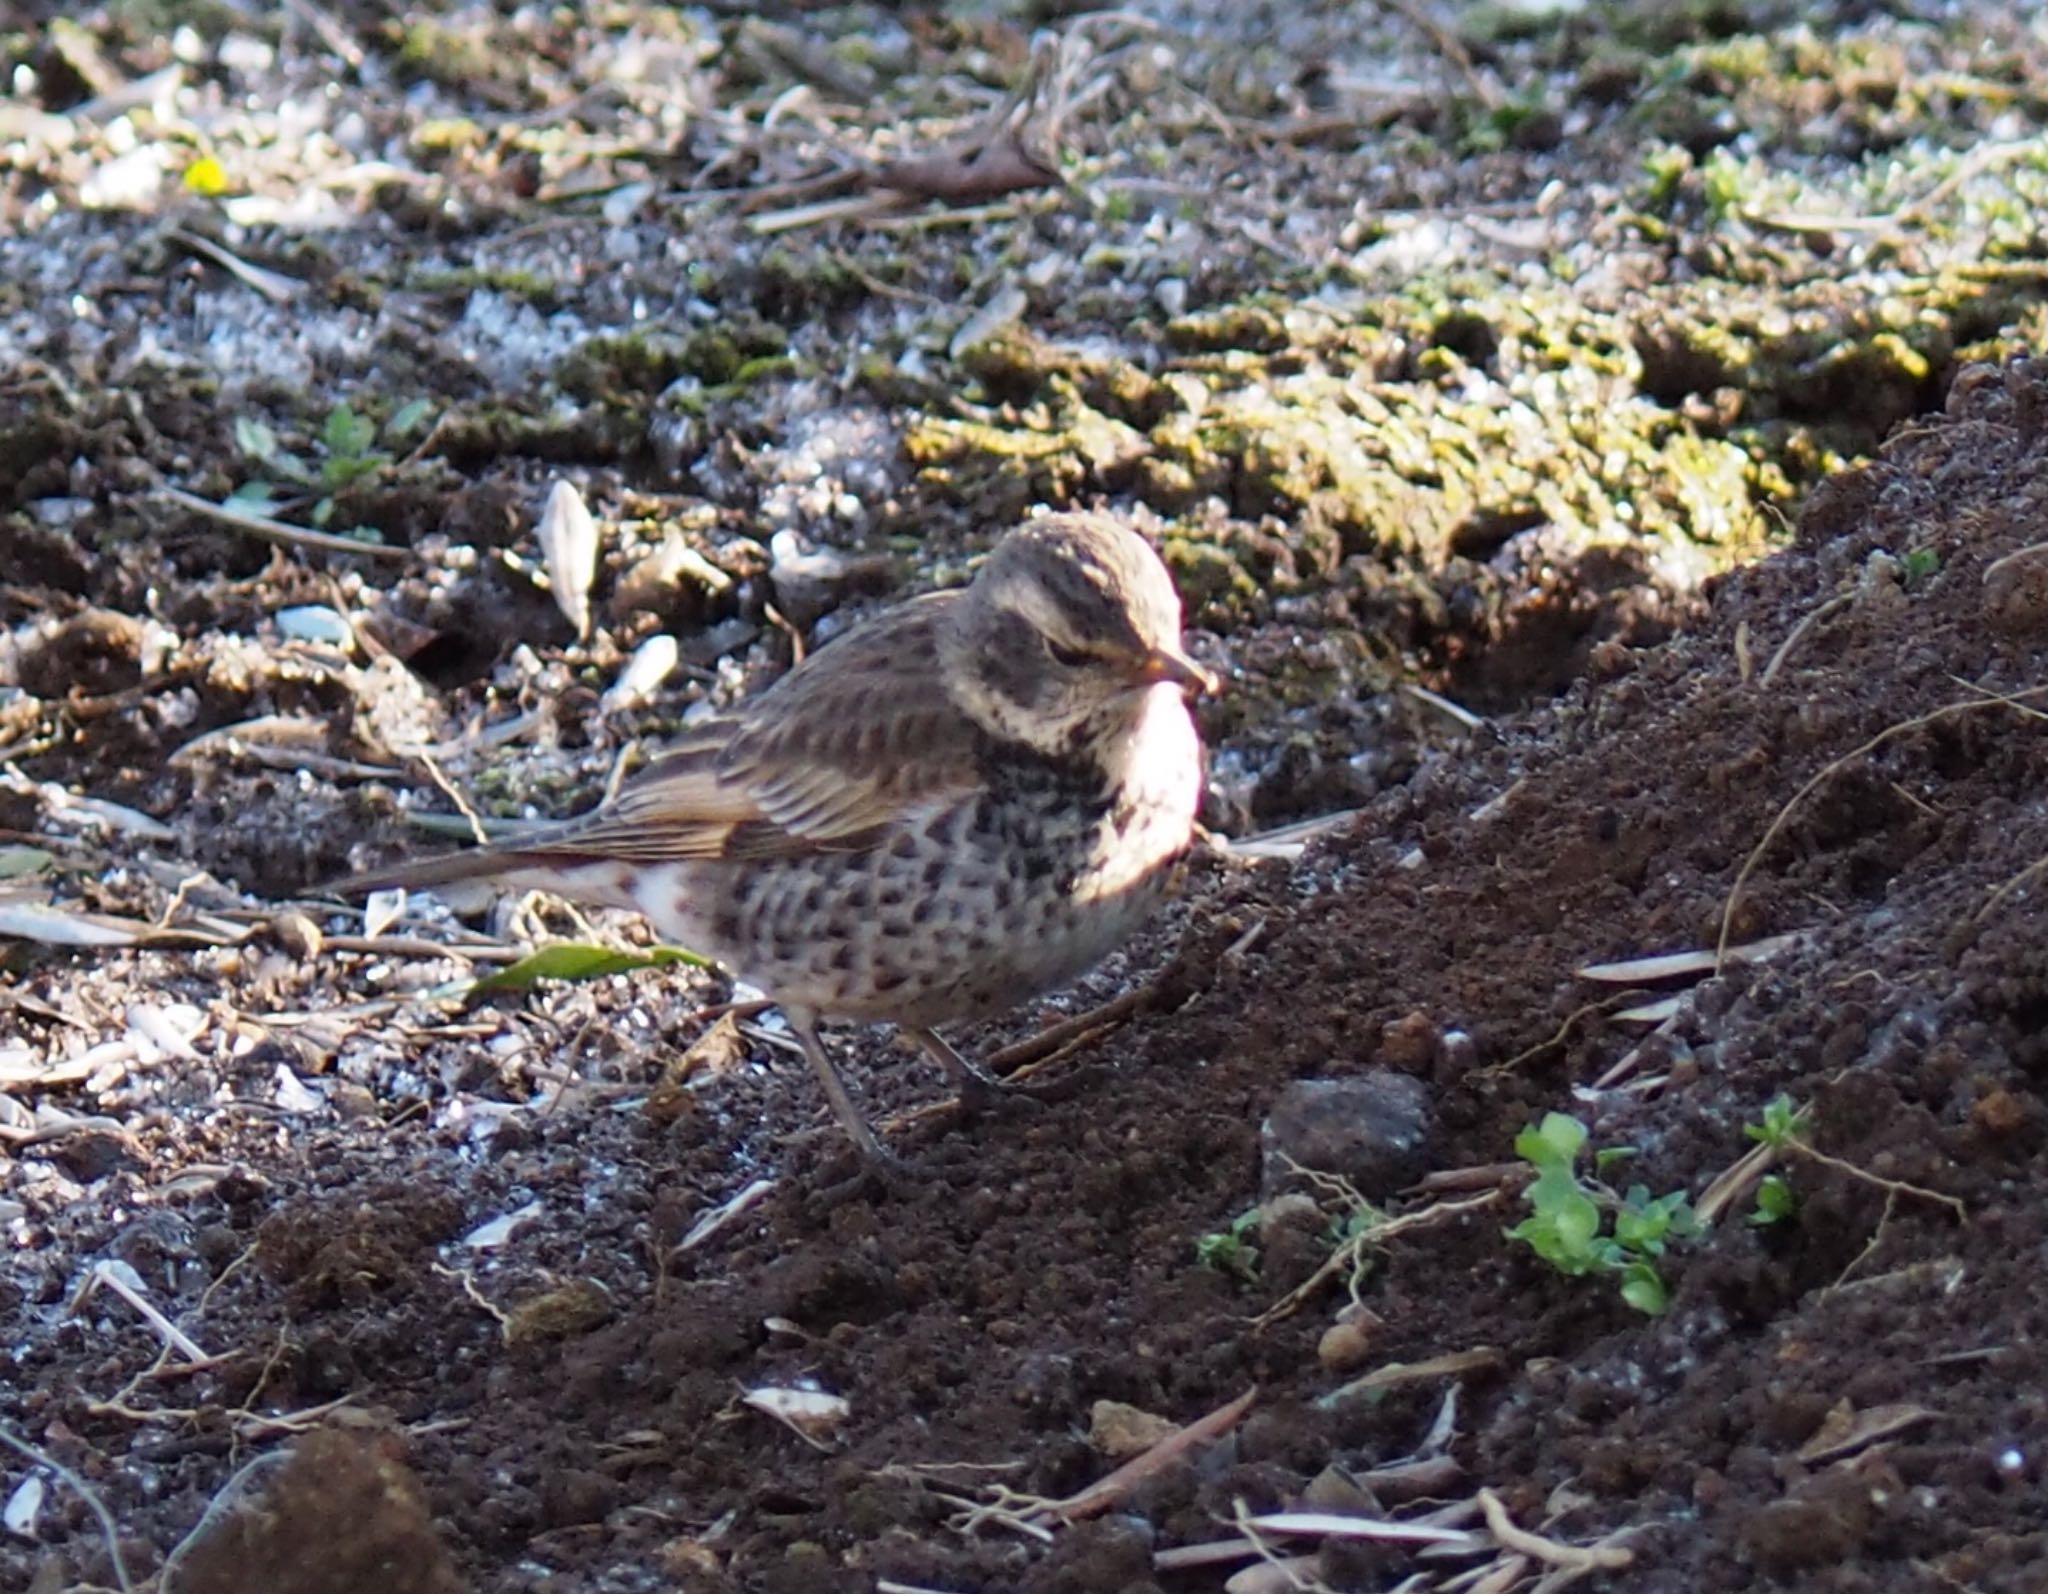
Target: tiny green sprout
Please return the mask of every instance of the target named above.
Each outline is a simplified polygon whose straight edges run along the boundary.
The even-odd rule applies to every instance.
[[[1748,1215],[1750,1225],[1762,1227],[1781,1223],[1794,1217],[1796,1203],[1790,1185],[1783,1177],[1774,1174],[1765,1176],[1758,1186],[1754,1210]]]
[[[1908,550],[1900,560],[1900,568],[1908,584],[1918,584],[1938,572],[1941,566],[1941,556],[1937,549],[1924,546]]]
[[[1331,1216],[1326,1227],[1324,1237],[1333,1250],[1340,1249],[1358,1239],[1384,1221],[1384,1215],[1368,1205],[1362,1205]]]
[[[1802,1137],[1807,1126],[1809,1111],[1803,1107],[1795,1108],[1789,1095],[1781,1094],[1764,1107],[1759,1122],[1745,1125],[1743,1132],[1746,1137],[1756,1143],[1782,1149]]]
[[[410,401],[395,412],[384,428],[383,435],[387,442],[402,441],[421,429],[422,425],[432,414],[433,406],[430,400],[422,398]]]
[[[1663,1256],[1669,1240],[1696,1238],[1701,1231],[1690,1204],[1682,1192],[1673,1192],[1661,1197],[1652,1198],[1646,1186],[1634,1185],[1626,1192],[1614,1214],[1614,1239],[1626,1251],[1651,1256]]]
[[[276,500],[274,481],[284,482],[318,495],[309,517],[315,526],[325,526],[332,517],[339,496],[353,486],[385,469],[393,460],[388,448],[421,427],[432,411],[426,400],[416,400],[401,407],[381,429],[372,417],[359,414],[345,401],[334,404],[313,441],[318,455],[317,467],[283,446],[272,427],[243,415],[236,417],[232,426],[237,449],[269,477],[245,482],[236,488],[230,502],[247,507],[261,507]]]
[[[1621,1271],[1620,1294],[1627,1304],[1648,1316],[1661,1316],[1669,1307],[1668,1288],[1653,1266],[1644,1261],[1626,1264]]]
[[[1608,1168],[1638,1155],[1639,1148],[1628,1145],[1598,1148],[1594,1155],[1594,1172],[1604,1174]]]
[[[1205,1233],[1196,1239],[1194,1248],[1198,1264],[1236,1277],[1247,1283],[1257,1281],[1261,1251],[1249,1238],[1258,1223],[1258,1209],[1254,1206],[1235,1217],[1225,1231]]]
[[[373,475],[391,462],[389,454],[375,449],[379,427],[370,417],[357,415],[345,400],[333,406],[318,438],[324,455],[318,479],[324,496],[314,511],[315,524],[323,524],[331,514],[334,497],[364,478]]]
[[[1577,1159],[1589,1136],[1585,1125],[1566,1115],[1553,1113],[1524,1129],[1515,1142],[1516,1151],[1536,1169],[1536,1176],[1524,1193],[1531,1214],[1506,1234],[1527,1245],[1540,1257],[1565,1275],[1615,1274],[1623,1301],[1648,1315],[1658,1315],[1668,1308],[1669,1293],[1654,1264],[1674,1241],[1695,1238],[1702,1229],[1683,1191],[1653,1197],[1647,1186],[1636,1184],[1620,1195],[1598,1180],[1584,1180],[1577,1171]],[[1635,1147],[1596,1148],[1592,1159],[1596,1172],[1635,1153]]]

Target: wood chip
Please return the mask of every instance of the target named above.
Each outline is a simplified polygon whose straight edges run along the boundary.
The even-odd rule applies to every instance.
[[[807,1443],[822,1451],[830,1449],[829,1440],[851,1415],[851,1406],[843,1397],[816,1390],[773,1387],[761,1387],[746,1391],[741,1397],[741,1404],[781,1421]]]
[[[145,923],[65,909],[49,904],[14,898],[0,900],[0,936],[28,941],[47,946],[88,947],[134,946],[144,939],[151,929]]]
[[[543,555],[556,604],[574,628],[580,640],[590,634],[590,592],[595,579],[599,547],[598,528],[579,491],[569,482],[556,480],[551,488],[536,533]]]
[[[1587,965],[1574,971],[1579,978],[1605,983],[1650,984],[1677,977],[1712,973],[1718,962],[1715,950],[1704,948]],[[1804,932],[1793,932],[1726,949],[1726,962],[1748,962],[1764,961],[1800,941]]]
[[[1800,1460],[1813,1465],[1838,1460],[1938,1417],[1939,1412],[1909,1403],[1886,1404],[1857,1411],[1846,1397],[1831,1410],[1814,1436],[1797,1453]]]
[[[1356,1516],[1324,1512],[1283,1512],[1242,1518],[1243,1527],[1276,1534],[1367,1540],[1379,1542],[1444,1545],[1475,1552],[1489,1548],[1483,1535],[1420,1523],[1384,1518]]]

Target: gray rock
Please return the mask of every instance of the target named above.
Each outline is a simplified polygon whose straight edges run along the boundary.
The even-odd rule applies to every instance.
[[[1408,1074],[1382,1070],[1354,1077],[1299,1080],[1288,1085],[1276,1099],[1261,1132],[1267,1190],[1279,1189],[1294,1178],[1287,1159],[1306,1168],[1343,1176],[1367,1199],[1382,1199],[1414,1181],[1426,1168],[1433,1093],[1425,1082]]]

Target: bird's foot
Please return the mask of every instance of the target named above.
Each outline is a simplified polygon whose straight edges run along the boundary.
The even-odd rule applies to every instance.
[[[977,1068],[960,1076],[958,1080],[958,1114],[965,1121],[985,1116],[1033,1114],[1043,1111],[1046,1099],[1041,1090],[1031,1086],[1003,1081]]]
[[[819,1211],[858,1201],[872,1202],[913,1195],[925,1182],[908,1162],[878,1142],[850,1147],[846,1154],[828,1161],[820,1171],[820,1179],[812,1194]]]
[[[932,1029],[912,1027],[905,1031],[946,1071],[958,1090],[958,1111],[961,1118],[968,1120],[983,1116],[1021,1111],[1035,1112],[1043,1106],[1043,1096],[1038,1088],[1001,1080],[959,1052]]]

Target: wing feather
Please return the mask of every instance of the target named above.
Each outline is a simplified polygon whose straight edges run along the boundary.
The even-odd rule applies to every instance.
[[[941,686],[938,629],[955,595],[948,592],[909,602],[821,649],[761,696],[732,713],[696,728],[681,744],[629,781],[606,806],[540,840],[507,844],[523,856],[586,856],[645,861],[779,857],[870,848],[913,810],[967,795],[978,785],[986,734]]]

